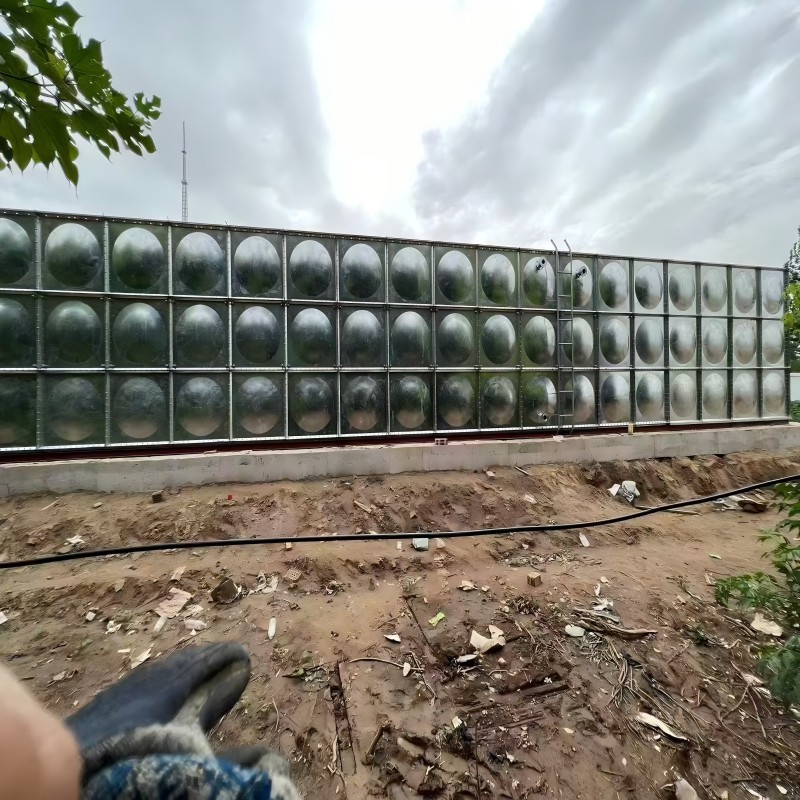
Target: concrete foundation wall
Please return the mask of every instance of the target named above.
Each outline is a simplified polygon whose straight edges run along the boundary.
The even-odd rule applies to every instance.
[[[800,423],[782,426],[721,428],[701,430],[637,432],[633,434],[600,434],[538,439],[451,442],[446,445],[416,443],[270,451],[249,451],[19,463],[0,465],[0,496],[46,492],[63,493],[82,490],[144,492],[169,487],[223,483],[251,483],[326,477],[449,470],[485,469],[492,466],[532,466],[546,464],[615,461],[748,452],[781,452],[800,447]]]

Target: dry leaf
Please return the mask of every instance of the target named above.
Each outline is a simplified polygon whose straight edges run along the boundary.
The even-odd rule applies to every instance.
[[[644,712],[638,712],[635,718],[637,721],[651,728],[659,730],[671,738],[680,741],[689,741],[687,737],[663,721],[648,713]]]

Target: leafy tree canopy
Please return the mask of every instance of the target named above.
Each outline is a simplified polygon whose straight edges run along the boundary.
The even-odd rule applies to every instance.
[[[785,266],[788,272],[788,284],[785,299],[785,309],[784,324],[786,335],[787,356],[792,370],[800,369],[800,228],[798,234],[798,240],[793,246]]]
[[[22,171],[31,163],[49,166],[56,161],[70,182],[77,185],[78,179],[76,138],[80,137],[98,148],[107,158],[122,146],[139,155],[154,152],[155,146],[149,132],[152,121],[159,117],[159,97],[147,98],[140,92],[132,100],[112,86],[112,77],[104,65],[100,42],[90,38],[85,44],[73,29],[81,17],[69,3],[52,0],[0,0],[0,53],[0,170],[15,165]]]

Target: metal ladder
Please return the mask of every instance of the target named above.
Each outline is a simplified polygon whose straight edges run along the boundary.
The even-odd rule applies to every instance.
[[[562,269],[560,255],[557,247],[552,240],[555,256],[556,286],[556,329],[557,351],[557,391],[559,430],[573,432],[575,424],[574,416],[574,290],[573,257],[571,247],[565,238],[569,259],[565,265],[569,269]],[[567,358],[565,350],[568,346],[570,358]]]

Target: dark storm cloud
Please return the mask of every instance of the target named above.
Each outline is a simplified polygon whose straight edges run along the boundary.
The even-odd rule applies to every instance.
[[[85,145],[79,163],[81,174],[78,192],[70,189],[55,168],[48,177],[41,168],[14,178],[6,174],[0,182],[0,202],[5,205],[152,217],[180,218],[180,122],[186,119],[189,155],[190,215],[191,219],[259,225],[319,225],[342,216],[328,177],[326,156],[328,136],[321,112],[309,52],[310,3],[305,0],[259,0],[178,2],[85,0],[76,4],[83,17],[80,32],[104,41],[104,56],[118,86],[124,91],[161,95],[164,114],[154,127],[157,154],[141,159],[128,154],[115,155],[111,165]]]
[[[415,191],[415,204],[422,226],[444,238],[497,240],[514,244],[546,243],[550,237],[567,237],[576,249],[751,262],[782,262],[800,220],[797,186],[800,178],[800,109],[795,99],[800,78],[798,13],[790,0],[706,2],[691,0],[603,0],[552,0],[517,43],[495,75],[483,105],[453,129],[429,133]]]

